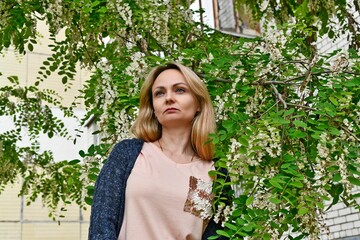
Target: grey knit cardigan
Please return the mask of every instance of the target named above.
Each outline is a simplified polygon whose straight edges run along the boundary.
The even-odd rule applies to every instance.
[[[95,185],[91,214],[88,240],[117,240],[123,220],[125,203],[125,197],[126,183],[137,158],[143,146],[144,141],[139,139],[127,139],[116,144],[107,161],[101,170]],[[211,236],[216,234],[216,230],[222,227],[211,220],[204,232],[202,239],[204,240]]]

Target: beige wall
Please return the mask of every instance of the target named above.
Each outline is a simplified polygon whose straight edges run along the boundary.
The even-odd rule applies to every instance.
[[[25,55],[20,55],[10,47],[3,55],[0,55],[0,72],[3,74],[0,78],[0,86],[8,85],[7,77],[15,75],[19,77],[20,86],[30,86],[34,84],[39,76],[38,72],[46,59],[51,56],[51,52],[48,46],[51,42],[46,37],[47,26],[42,21],[38,25],[38,29],[44,37],[40,38],[37,45],[34,46],[34,52],[29,52]],[[55,74],[52,75],[39,84],[39,89],[51,89],[56,91],[59,96],[61,101],[65,106],[69,106],[74,101],[75,97],[79,95],[79,91],[84,83],[90,76],[90,72],[82,69],[78,65],[77,70],[77,74],[72,82],[71,80],[72,86],[66,91],[64,91],[64,86],[61,81],[62,77]],[[79,104],[78,107],[83,109],[83,103],[78,100]],[[59,41],[61,38],[61,34],[60,32],[58,39]]]
[[[60,224],[54,221],[48,217],[49,210],[42,205],[41,201],[37,201],[26,207],[26,198],[17,196],[20,190],[21,184],[20,181],[12,185],[8,185],[0,196],[0,239],[5,240],[46,240],[50,239],[55,240],[87,240],[89,219],[89,210],[84,210],[75,204],[67,206],[67,211],[64,213],[65,217],[60,219]]]
[[[40,199],[29,206],[26,206],[26,199],[18,196],[21,185],[21,178],[19,182],[7,186],[4,190],[0,192],[0,240],[39,240],[43,239],[62,240],[78,240],[87,239],[88,226],[89,222],[89,210],[85,211],[75,204],[67,207],[67,212],[64,213],[65,217],[61,219],[60,225],[48,217],[49,211],[42,204]],[[49,41],[46,37],[46,32],[47,26],[43,23],[39,23],[38,29],[44,37],[39,40],[39,45],[34,46],[34,51],[23,56],[15,53],[14,49],[9,49],[0,56],[0,72],[3,74],[0,77],[0,87],[9,84],[7,77],[15,75],[19,77],[20,86],[29,86],[33,85],[44,60],[52,54],[48,47]],[[69,106],[79,94],[79,91],[90,75],[89,71],[83,70],[77,67],[77,74],[71,88],[65,91],[60,77],[53,75],[39,85],[39,89],[53,89],[60,96],[59,100],[66,106]],[[58,160],[79,158],[77,149],[79,146],[66,145],[64,141],[60,146],[65,146],[69,151],[63,151],[66,156],[57,156]],[[8,121],[0,121],[0,132],[5,131],[12,124]],[[91,144],[88,139],[85,139],[80,147],[82,149]],[[82,102],[79,102],[78,108],[81,112],[84,107]],[[68,156],[71,151],[77,153],[73,156]],[[40,139],[40,141],[50,142],[49,139]]]

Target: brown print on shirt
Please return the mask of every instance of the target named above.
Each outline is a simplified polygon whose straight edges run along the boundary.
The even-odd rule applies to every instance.
[[[193,176],[190,176],[189,181],[189,190],[187,198],[184,207],[184,211],[192,214],[195,216],[199,217],[204,220],[209,220],[212,215],[212,201],[213,197],[212,192],[212,182],[206,182]]]

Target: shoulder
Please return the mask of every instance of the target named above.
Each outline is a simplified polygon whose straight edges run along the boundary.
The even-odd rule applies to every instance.
[[[109,168],[113,170],[118,169],[125,169],[129,162],[130,163],[134,162],[141,151],[142,147],[143,147],[144,141],[140,139],[125,139],[115,144],[104,166],[105,170]]]
[[[119,142],[114,146],[113,152],[118,152],[127,153],[140,152],[143,146],[144,142],[142,139],[139,139],[134,138],[130,139],[126,139]]]

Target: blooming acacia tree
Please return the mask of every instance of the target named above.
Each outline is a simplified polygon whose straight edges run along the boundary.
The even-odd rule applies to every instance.
[[[360,196],[352,192],[353,187],[360,185],[359,143],[360,95],[359,83],[360,65],[357,49],[339,50],[329,54],[320,54],[314,46],[316,39],[310,37],[320,33],[314,26],[318,23],[313,15],[307,15],[312,4],[292,4],[296,14],[284,24],[284,19],[271,26],[271,21],[264,20],[265,32],[261,38],[249,39],[233,37],[211,29],[192,19],[193,12],[189,8],[189,2],[177,0],[107,1],[9,1],[0,3],[1,20],[0,41],[0,51],[12,46],[21,54],[32,50],[37,41],[36,21],[46,21],[49,27],[52,55],[42,64],[36,85],[19,89],[15,77],[8,77],[11,84],[0,89],[1,115],[18,115],[17,129],[27,127],[32,135],[44,132],[51,136],[58,133],[68,135],[62,127],[60,120],[54,118],[45,103],[60,105],[52,93],[40,91],[37,87],[45,82],[50,74],[59,74],[66,89],[74,76],[76,63],[92,72],[79,96],[84,100],[87,112],[86,118],[94,117],[102,137],[102,143],[80,152],[83,161],[76,160],[53,163],[50,154],[38,152],[36,146],[29,148],[18,148],[16,143],[19,137],[9,131],[1,135],[2,154],[0,160],[13,172],[2,172],[1,183],[6,184],[20,174],[25,178],[22,193],[29,195],[30,202],[42,195],[46,204],[54,210],[60,202],[74,201],[83,205],[83,189],[87,190],[86,202],[91,204],[92,186],[102,165],[114,144],[120,140],[129,137],[129,129],[137,113],[139,89],[145,75],[151,67],[170,61],[178,61],[192,68],[206,83],[213,98],[217,114],[218,132],[212,136],[216,148],[217,166],[227,168],[230,182],[225,182],[218,177],[215,184],[215,219],[222,222],[225,229],[217,233],[236,240],[248,236],[267,239],[285,236],[317,236],[322,229],[322,218],[326,210],[323,202],[337,203],[340,199],[350,205],[358,206],[355,199]],[[286,5],[279,5],[273,9],[267,5],[257,6],[255,0],[251,9],[258,9],[271,16],[270,12],[285,9]],[[24,109],[47,112],[47,118],[25,118]],[[56,34],[65,28],[65,40],[56,41]],[[67,115],[71,115],[73,108],[63,108]],[[10,102],[9,96],[15,97],[21,101]],[[346,8],[346,3],[338,3],[340,9]],[[37,97],[28,98],[28,91]],[[213,171],[212,176],[224,174]],[[229,192],[229,185],[236,190]],[[328,18],[332,17],[333,12],[329,11]]]

